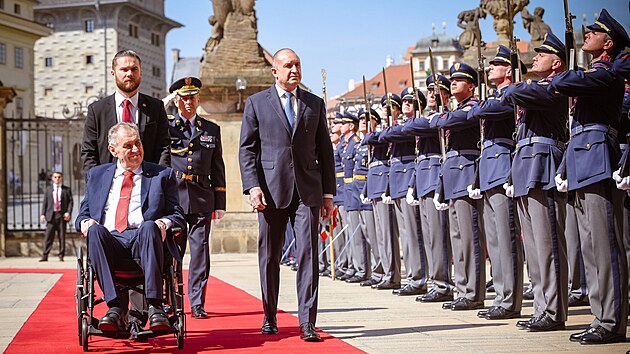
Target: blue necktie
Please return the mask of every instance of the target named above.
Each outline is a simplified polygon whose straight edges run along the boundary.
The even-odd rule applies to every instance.
[[[284,107],[285,114],[289,123],[290,127],[293,128],[294,120],[294,114],[291,97],[292,99],[292,93],[288,92],[285,92],[284,97],[286,97],[287,101]]]

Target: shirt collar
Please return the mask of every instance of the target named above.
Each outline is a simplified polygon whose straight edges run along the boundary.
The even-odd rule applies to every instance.
[[[116,91],[114,95],[115,99],[116,107],[120,107],[125,99],[128,99],[123,96],[117,91]],[[133,107],[137,108],[138,107],[138,103],[139,95],[137,92],[136,94],[129,98],[128,98],[133,106]]]
[[[281,88],[279,85],[275,84],[274,85],[276,88],[278,95],[282,98],[287,91]],[[297,87],[293,90],[289,92],[291,92],[293,96],[297,98]]]
[[[114,176],[114,178],[118,177],[124,175],[122,174],[126,171],[125,169],[121,167],[120,162],[119,160],[116,165],[117,166],[116,169]],[[136,169],[132,171],[136,175],[141,175],[143,171],[142,168],[142,164],[140,164]]]

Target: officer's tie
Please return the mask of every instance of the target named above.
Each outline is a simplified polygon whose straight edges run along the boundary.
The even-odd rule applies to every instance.
[[[130,199],[133,187],[133,179],[134,173],[130,171],[126,171],[122,173],[124,177],[121,186],[120,196],[117,207],[116,211],[115,224],[115,229],[120,232],[122,232],[127,229],[128,223],[128,219]]]
[[[190,120],[186,119],[185,122],[185,127],[184,134],[186,138],[190,139],[192,135],[191,125]]]
[[[285,114],[289,123],[289,125],[293,130],[294,118],[294,112],[292,102],[292,93],[288,92],[285,92],[284,97],[286,97],[287,101],[284,107]]]
[[[130,108],[131,102],[127,99],[126,98],[123,102],[122,121],[122,122],[126,122],[130,123],[132,122]]]

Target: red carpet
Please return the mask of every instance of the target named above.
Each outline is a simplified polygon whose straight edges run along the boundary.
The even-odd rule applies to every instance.
[[[279,312],[277,316],[280,334],[276,335],[260,335],[260,328],[263,316],[261,301],[241,290],[215,278],[211,277],[209,281],[206,306],[211,318],[206,320],[194,320],[189,317],[190,306],[186,302],[185,309],[187,313],[187,334],[183,350],[178,350],[174,334],[150,339],[146,344],[128,340],[115,340],[91,335],[89,342],[89,352],[108,353],[169,353],[173,352],[190,353],[224,351],[232,353],[352,353],[361,351],[340,340],[320,331],[323,342],[305,343],[299,339],[299,330],[296,317],[284,312]],[[82,353],[78,340],[76,314],[74,295],[76,280],[76,270],[42,270],[0,269],[4,273],[61,273],[62,277],[48,293],[11,342],[5,353]],[[106,306],[102,304],[96,307],[104,314]]]

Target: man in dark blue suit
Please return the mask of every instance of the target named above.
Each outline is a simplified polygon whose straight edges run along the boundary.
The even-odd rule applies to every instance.
[[[108,150],[119,161],[94,167],[89,171],[86,193],[74,226],[87,238],[89,256],[109,309],[99,323],[99,330],[107,332],[125,330],[123,302],[116,290],[111,272],[114,264],[121,259],[128,258],[139,260],[145,279],[144,287],[149,309],[150,330],[156,331],[168,329],[170,325],[162,307],[162,292],[163,244],[167,230],[174,226],[182,228],[185,224],[183,213],[178,203],[175,177],[171,169],[147,162],[143,162],[144,152],[137,128],[133,123],[118,123],[109,130],[108,139],[109,143]],[[167,244],[172,255],[180,256],[171,241]]]
[[[288,220],[295,230],[298,262],[297,280],[300,330],[300,337],[306,341],[319,341],[320,337],[314,329],[317,312],[318,274],[317,242],[319,217],[327,218],[331,216],[333,208],[332,198],[335,193],[334,163],[325,114],[325,103],[318,97],[298,87],[301,80],[301,66],[299,57],[292,49],[284,48],[274,54],[272,64],[272,73],[275,79],[275,85],[248,98],[244,112],[240,140],[239,161],[244,194],[249,195],[250,206],[259,211],[259,260],[263,305],[265,316],[262,328],[262,334],[274,334],[278,332],[276,318],[279,283],[279,267],[283,240]]]

